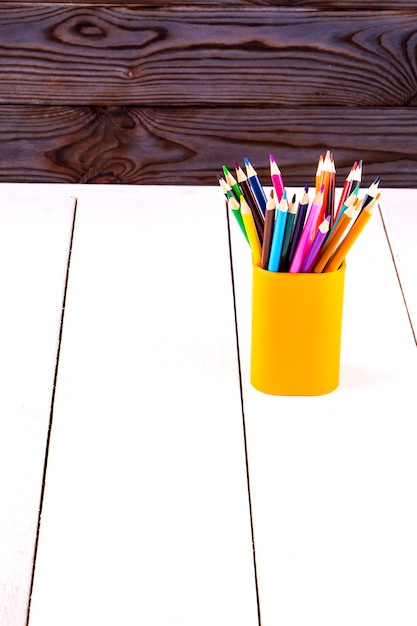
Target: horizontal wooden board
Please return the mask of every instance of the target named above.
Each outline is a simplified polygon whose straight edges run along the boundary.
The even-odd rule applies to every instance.
[[[339,8],[344,8],[350,10],[354,7],[358,9],[363,9],[364,5],[363,0],[290,0],[290,2],[275,0],[227,0],[225,3],[218,0],[180,0],[164,0],[158,3],[157,7],[190,6],[212,6],[216,5],[224,7],[229,6],[240,8],[255,6],[279,6],[286,7],[290,6],[296,8],[311,7],[324,9]],[[124,0],[119,2],[111,0],[72,0],[70,3],[66,0],[57,0],[54,2],[47,2],[44,0],[32,0],[30,4],[66,4],[90,6],[117,6],[130,5],[139,7],[156,8],[149,0]],[[393,0],[372,0],[366,4],[366,7],[374,9],[381,8],[393,8]],[[395,8],[417,8],[417,0],[397,0],[395,3]],[[3,4],[15,4],[15,0],[3,0]]]
[[[276,106],[344,106],[355,107],[412,106],[417,104],[415,55],[417,10],[378,11],[377,19],[373,10],[344,12],[342,20],[340,11],[323,11],[266,6],[250,7],[217,6],[150,9],[137,6],[90,6],[50,4],[11,4],[2,2],[0,6],[0,104],[163,105],[223,105],[246,106],[272,103]]]
[[[350,109],[346,108],[308,109],[249,108],[239,111],[232,108],[186,108],[92,107],[2,106],[0,110],[0,139],[2,147],[0,162],[0,182],[114,183],[135,184],[216,184],[223,164],[233,167],[234,161],[248,156],[262,177],[268,177],[268,153],[273,152],[288,183],[292,185],[312,184],[318,157],[327,148],[332,149],[340,174],[346,175],[355,159],[364,159],[364,180],[369,183],[378,175],[382,176],[382,185],[394,187],[417,187],[417,119],[414,109]]]

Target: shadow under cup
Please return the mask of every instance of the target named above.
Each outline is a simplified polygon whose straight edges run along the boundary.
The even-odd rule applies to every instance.
[[[252,305],[251,383],[257,390],[274,395],[323,395],[338,388],[339,378],[345,269],[345,262],[337,271],[325,273],[288,273],[267,271],[253,264]]]

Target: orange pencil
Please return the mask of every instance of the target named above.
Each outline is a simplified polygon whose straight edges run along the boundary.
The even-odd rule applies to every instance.
[[[327,272],[335,271],[340,267],[346,256],[372,215],[376,203],[380,196],[380,194],[378,194],[373,201],[362,210],[346,236],[338,247],[330,260],[325,267],[324,271]]]
[[[353,204],[343,213],[338,223],[333,230],[321,250],[311,271],[315,273],[321,273],[343,237],[356,214],[355,204]]]

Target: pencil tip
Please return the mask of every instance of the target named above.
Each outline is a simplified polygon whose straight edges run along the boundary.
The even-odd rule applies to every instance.
[[[248,158],[246,157],[244,157],[244,162],[246,166],[250,166],[250,162]]]
[[[227,174],[228,176],[229,172],[228,168],[224,165],[223,166],[223,171],[226,176]]]

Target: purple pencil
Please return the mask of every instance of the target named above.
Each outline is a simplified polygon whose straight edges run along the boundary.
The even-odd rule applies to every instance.
[[[315,231],[316,226],[323,204],[323,195],[324,187],[322,185],[319,191],[316,195],[311,206],[302,232],[293,258],[289,270],[290,273],[296,273],[300,272],[303,260],[310,246],[312,236]]]
[[[329,215],[323,221],[319,226],[314,238],[308,251],[303,261],[300,272],[304,273],[309,273],[313,267],[315,263],[330,227],[331,216]]]
[[[295,220],[293,232],[291,236],[288,258],[282,271],[288,271],[294,256],[303,228],[308,208],[309,202],[309,189],[307,184],[304,189],[304,193],[299,203]]]

